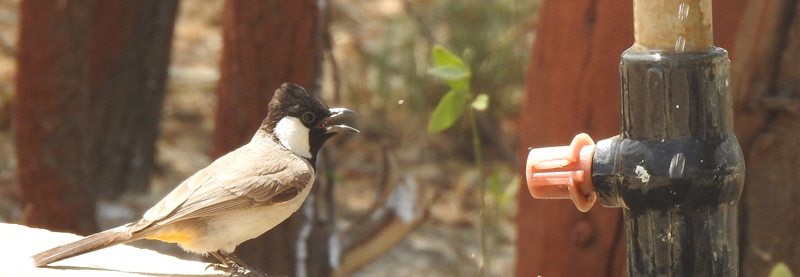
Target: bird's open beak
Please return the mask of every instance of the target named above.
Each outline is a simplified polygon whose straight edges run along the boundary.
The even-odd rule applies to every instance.
[[[322,122],[327,125],[328,122],[337,118],[348,115],[353,115],[357,114],[356,112],[345,108],[330,108],[331,116],[330,116]],[[345,125],[332,125],[328,126],[325,126],[326,133],[329,134],[343,132],[354,132],[358,133],[359,131],[352,127]]]

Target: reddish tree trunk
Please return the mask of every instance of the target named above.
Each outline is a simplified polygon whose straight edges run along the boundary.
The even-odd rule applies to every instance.
[[[800,5],[797,1],[774,0],[749,1],[743,21],[732,66],[733,74],[735,129],[746,160],[746,181],[742,196],[740,214],[742,263],[741,276],[767,276],[776,263],[785,262],[797,277],[800,269],[800,213],[796,205],[800,199],[800,173],[797,169],[800,164],[800,121],[797,116],[800,112],[800,91],[797,86],[800,82]]]
[[[127,188],[146,189],[153,164],[154,146],[168,64],[173,22],[177,8],[177,1],[62,1],[58,2],[25,0],[20,3],[21,12],[15,113],[16,145],[19,181],[23,192],[24,211],[23,224],[84,234],[96,231],[94,216],[94,199],[98,196],[114,196]]]
[[[225,2],[223,20],[223,53],[220,67],[221,75],[217,91],[218,99],[212,156],[218,157],[249,141],[267,114],[267,105],[276,89],[283,83],[288,82],[299,84],[314,94],[318,88],[318,76],[321,69],[321,52],[322,48],[319,31],[320,17],[316,1],[305,0],[301,1],[281,0],[257,1],[229,1]]]
[[[618,67],[620,54],[633,44],[632,1],[601,0],[597,1],[569,1],[545,0],[541,6],[536,39],[527,76],[527,97],[522,108],[520,148],[522,162],[527,158],[528,148],[569,144],[574,135],[585,131],[598,141],[619,133],[619,82]],[[626,276],[625,239],[620,210],[605,208],[597,205],[587,213],[580,213],[570,201],[538,200],[532,198],[524,184],[519,194],[519,205],[516,276]],[[715,42],[723,47],[731,47],[738,25],[744,0],[714,6]]]
[[[541,6],[536,39],[527,76],[527,97],[522,110],[520,146],[523,154],[521,161],[526,161],[528,147],[567,145],[574,135],[585,132],[596,138],[605,138],[619,133],[618,66],[620,54],[633,44],[632,15],[631,1],[546,1]],[[580,213],[570,201],[533,200],[526,186],[522,186],[519,196],[517,259],[516,276],[623,276],[625,263],[624,239],[620,211],[597,206],[587,213]]]
[[[284,82],[298,83],[313,94],[317,94],[322,50],[321,32],[322,18],[316,0],[302,0],[236,1],[230,0],[225,2],[223,20],[223,36],[224,42],[221,66],[221,77],[217,91],[218,101],[212,156],[218,157],[249,141],[268,112],[267,106],[274,92]],[[282,224],[258,238],[244,243],[237,249],[237,255],[252,265],[272,274],[297,275],[299,266],[303,264],[308,276],[327,276],[330,272],[330,266],[327,260],[327,243],[330,236],[330,222],[322,222],[319,218],[328,216],[315,211],[321,205],[313,205],[311,219],[304,216],[303,208]],[[319,255],[323,257],[305,257],[305,261],[298,261],[298,249],[301,240],[309,247],[304,251],[310,256]],[[314,242],[299,237],[301,226],[310,224],[312,234],[309,238]],[[322,201],[327,198],[319,195],[319,183],[314,189],[308,201]]]

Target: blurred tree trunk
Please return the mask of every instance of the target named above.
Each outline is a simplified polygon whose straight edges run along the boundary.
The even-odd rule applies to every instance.
[[[619,83],[618,66],[621,53],[633,44],[632,1],[601,0],[597,1],[569,1],[545,0],[541,5],[536,37],[527,76],[527,91],[521,114],[520,160],[524,166],[529,147],[568,145],[574,135],[585,131],[598,141],[619,133]],[[609,209],[597,205],[586,213],[580,213],[569,200],[536,200],[531,197],[526,185],[522,185],[518,200],[519,205],[516,276],[625,276],[627,272],[625,242],[621,211],[617,208]],[[737,0],[714,6],[714,31],[717,44],[730,50],[745,0]]]
[[[746,158],[746,181],[743,193],[740,212],[742,264],[741,276],[767,276],[771,268],[777,263],[783,261],[790,267],[796,276],[800,273],[800,213],[797,204],[800,200],[800,157],[800,87],[800,13],[800,2],[784,0],[767,0],[763,1],[749,1],[735,53],[739,60],[733,63],[735,126],[738,138]]]
[[[297,83],[318,96],[318,81],[321,69],[323,19],[316,0],[299,0],[239,1],[230,0],[225,2],[223,14],[223,38],[224,42],[221,65],[221,77],[217,91],[218,101],[212,156],[218,157],[248,142],[268,113],[267,106],[274,92],[284,82]],[[307,206],[314,201],[324,201],[329,198],[321,195],[318,182],[304,207],[285,222],[257,239],[243,243],[236,252],[243,260],[271,274],[298,276],[303,272],[308,276],[325,276],[330,274],[327,245],[332,225],[320,218],[327,218],[328,214],[322,213],[315,209],[325,205],[314,204],[309,211]],[[303,226],[309,229],[312,235],[299,238]],[[302,244],[309,247],[301,251],[297,250]],[[310,212],[311,217],[304,216],[306,212]]]
[[[584,132],[597,139],[609,137],[619,133],[619,79],[617,71],[620,54],[633,44],[632,1],[605,0],[597,1],[561,1],[544,0],[540,8],[536,39],[527,76],[527,97],[522,108],[520,148],[520,161],[524,165],[529,147],[567,145],[576,134]],[[580,213],[570,201],[533,200],[526,185],[522,185],[519,195],[519,205],[516,276],[625,276],[625,249],[620,210],[596,206],[586,213]]]
[[[264,1],[252,0],[248,1],[226,1],[223,13],[223,53],[220,67],[221,75],[217,91],[218,97],[214,142],[211,155],[218,157],[249,141],[267,114],[267,105],[276,89],[286,82],[297,83],[313,94],[318,90],[318,78],[321,67],[320,12],[315,1],[268,0]]]
[[[33,226],[85,234],[96,231],[95,216],[95,197],[114,197],[126,189],[145,190],[153,167],[154,147],[168,66],[173,24],[177,9],[177,1],[86,1],[68,0],[59,2],[26,0],[20,3],[20,35],[18,43],[15,120],[19,183],[23,192],[24,211],[23,223]]]

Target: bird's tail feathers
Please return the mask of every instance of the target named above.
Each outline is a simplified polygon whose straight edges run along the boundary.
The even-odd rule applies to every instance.
[[[141,238],[141,235],[131,235],[128,230],[127,225],[125,225],[94,234],[74,242],[68,243],[39,253],[32,256],[35,266],[40,267],[55,262],[82,254],[116,245]]]

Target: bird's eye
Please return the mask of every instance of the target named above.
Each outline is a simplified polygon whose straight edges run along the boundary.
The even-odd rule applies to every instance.
[[[302,116],[301,118],[304,123],[310,123],[314,121],[315,117],[313,113],[309,112],[305,112]]]

